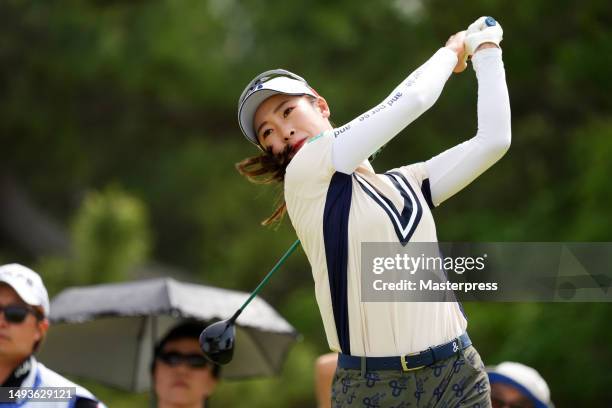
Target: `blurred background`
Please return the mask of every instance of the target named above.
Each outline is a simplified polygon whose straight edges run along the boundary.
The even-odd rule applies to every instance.
[[[0,1],[0,263],[18,261],[40,272],[52,296],[67,286],[164,276],[250,292],[296,237],[287,218],[277,230],[258,225],[271,212],[279,190],[251,185],[237,174],[233,164],[257,151],[243,139],[236,122],[236,101],[245,84],[261,70],[282,67],[304,76],[330,104],[334,123],[339,126],[381,101],[395,86],[446,42],[448,37],[482,15],[496,16],[504,28],[503,50],[512,109],[513,142],[507,155],[473,184],[435,210],[439,241],[612,241],[612,197],[611,36],[612,6],[607,0],[572,1],[484,0],[457,3],[432,0],[390,0],[371,2],[191,0],[179,1],[31,1]],[[470,333],[487,365],[513,359],[535,367],[549,383],[557,407],[607,406],[612,396],[612,304],[529,304],[466,304]],[[314,407],[313,368],[315,357],[327,351],[307,260],[300,248],[262,293],[302,334],[304,340],[292,349],[281,377],[222,383],[210,404],[223,407]],[[474,135],[476,128],[476,81],[472,68],[451,77],[438,103],[397,137],[373,164],[379,171],[428,158]],[[147,407],[148,395],[130,394],[84,382],[111,407]]]

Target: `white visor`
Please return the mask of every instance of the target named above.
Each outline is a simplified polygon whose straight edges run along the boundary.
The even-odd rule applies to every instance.
[[[255,131],[253,123],[255,113],[260,104],[268,98],[277,94],[296,95],[310,95],[317,98],[317,93],[313,90],[304,82],[284,76],[277,76],[265,82],[257,84],[251,89],[240,105],[238,111],[238,117],[240,128],[247,139],[261,149]]]

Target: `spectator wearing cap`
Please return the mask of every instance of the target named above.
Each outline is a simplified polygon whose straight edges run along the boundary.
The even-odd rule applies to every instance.
[[[50,398],[44,402],[37,402],[30,398],[26,398],[13,402],[0,402],[0,406],[27,408],[38,406],[49,408],[82,408],[105,407],[89,391],[56,373],[37,361],[34,355],[40,346],[49,328],[48,316],[50,311],[48,294],[41,278],[37,273],[26,267],[18,264],[0,265],[0,387],[8,387],[16,389],[60,389],[70,389],[72,394],[69,401],[61,401],[56,397]]]
[[[158,343],[155,348],[155,356],[152,367],[152,372],[155,396],[158,408],[197,408],[206,407],[208,398],[212,395],[219,380],[220,374],[220,366],[213,364],[206,359],[199,346],[199,336],[205,325],[198,322],[188,321],[178,325],[169,331]]]
[[[493,408],[555,408],[551,400],[549,387],[546,382],[536,370],[523,364],[515,362],[504,362],[496,366],[487,368],[488,375],[491,386],[491,395]]]

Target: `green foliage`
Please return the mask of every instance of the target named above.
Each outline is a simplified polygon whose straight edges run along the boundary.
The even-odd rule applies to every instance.
[[[134,268],[141,265],[149,256],[151,241],[146,209],[142,202],[124,192],[114,185],[101,192],[93,191],[86,194],[79,209],[71,223],[72,250],[70,255],[66,257],[52,256],[44,257],[39,260],[36,268],[41,274],[50,293],[56,293],[66,286],[78,284],[83,285],[126,280]]]
[[[143,262],[148,257],[149,245],[149,232],[147,228],[146,211],[142,203],[120,191],[115,187],[109,187],[103,192],[91,192],[86,195],[72,225],[72,234],[74,245],[74,262],[72,266],[78,272],[81,283],[94,283],[121,280],[126,277],[126,272]]]
[[[573,303],[537,304],[533,303],[513,304],[474,304],[464,304],[469,320],[473,340],[487,365],[493,365],[505,361],[518,361],[536,368],[548,382],[556,406],[601,406],[600,397],[609,394],[608,388],[612,381],[610,366],[612,359],[612,353],[607,345],[612,341],[612,332],[601,324],[612,314],[612,304]],[[581,381],[563,381],[562,378],[571,378],[580,375]],[[580,357],[573,355],[579,353]]]
[[[485,13],[500,19],[505,31],[503,50],[512,107],[513,144],[507,155],[473,184],[435,210],[439,240],[520,241],[610,241],[612,127],[609,73],[612,69],[610,19],[612,8],[606,0],[514,1],[482,0],[457,4],[435,0],[386,0],[374,3],[309,1],[269,2],[227,0],[135,2],[105,1],[29,2],[10,0],[0,2],[0,140],[4,153],[0,171],[16,178],[41,207],[71,229],[72,256],[28,259],[10,239],[3,240],[0,258],[36,265],[53,293],[69,285],[122,280],[130,268],[151,259],[185,269],[203,283],[250,291],[296,237],[288,220],[277,231],[261,228],[258,223],[270,213],[278,190],[250,185],[237,174],[232,164],[256,152],[242,138],[236,124],[236,101],[245,83],[260,71],[280,66],[301,73],[330,103],[334,123],[341,125],[375,104],[454,33]],[[579,304],[469,304],[470,332],[487,363],[515,359],[536,366],[548,380],[557,406],[605,406],[609,400],[611,327],[609,305]],[[327,351],[306,257],[298,250],[262,294],[302,332],[304,340],[291,353],[282,378],[223,384],[212,402],[218,406],[241,406],[244,400],[255,406],[313,406],[312,371],[315,356]],[[462,74],[451,78],[437,104],[394,140],[374,164],[379,171],[423,160],[474,135],[477,85],[471,68]],[[146,396],[132,396],[93,386],[113,407],[146,405]]]

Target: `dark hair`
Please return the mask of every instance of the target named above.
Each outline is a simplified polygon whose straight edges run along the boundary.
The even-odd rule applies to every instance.
[[[282,188],[287,167],[291,159],[290,156],[291,151],[288,145],[285,150],[279,154],[275,154],[269,149],[258,155],[246,158],[235,165],[238,172],[245,177],[251,182],[257,184],[277,184],[280,188],[277,199],[276,208],[270,216],[262,221],[261,225],[265,226],[277,224],[281,221],[286,212],[286,205]],[[317,98],[310,95],[305,95],[313,105],[316,105]]]
[[[181,323],[174,327],[156,344],[154,351],[154,359],[151,366],[151,372],[155,371],[156,358],[162,353],[165,346],[169,342],[181,339],[195,339],[199,341],[200,334],[206,326],[206,324],[196,321],[188,321]],[[212,376],[216,379],[220,378],[221,370],[221,366],[210,362],[212,369]]]
[[[290,161],[289,154],[290,150],[288,146],[281,154],[277,155],[268,150],[259,155],[247,158],[236,164],[236,168],[240,174],[244,176],[251,182],[257,184],[276,184],[281,187],[278,194],[276,208],[270,216],[261,222],[262,226],[267,226],[280,222],[286,212],[286,205],[282,189],[286,169]]]

